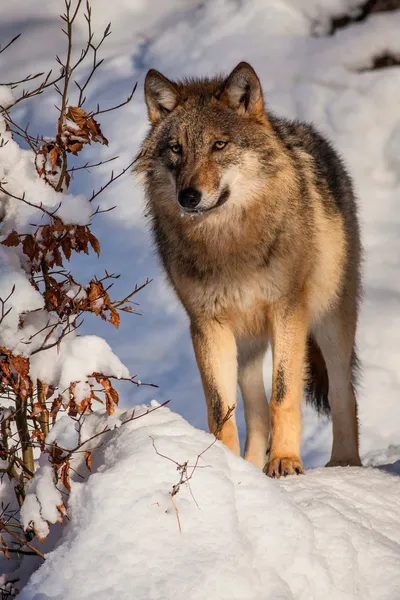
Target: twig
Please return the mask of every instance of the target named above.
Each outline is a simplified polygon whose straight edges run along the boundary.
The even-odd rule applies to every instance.
[[[126,100],[119,104],[114,106],[107,109],[100,110],[99,104],[98,106],[97,104],[97,109],[93,114],[92,112],[91,116],[95,116],[116,110],[124,106],[129,103],[132,99],[135,92],[137,88],[137,83],[135,83],[135,84],[130,95],[128,96]]]
[[[93,164],[89,164],[89,162],[88,162],[83,165],[77,167],[73,166],[71,169],[67,169],[67,173],[68,172],[72,174],[76,171],[84,169],[89,170],[89,169],[103,165],[113,161],[119,158],[119,156],[115,156],[111,158],[106,160],[102,160],[97,163]]]
[[[182,533],[181,523],[180,521],[179,512],[174,499],[174,494],[170,492],[170,495],[173,506],[174,507],[177,520],[180,533]]]
[[[34,75],[30,74],[18,81],[5,83],[0,83],[0,86],[15,87],[21,84],[21,83],[25,83],[33,80],[43,75],[44,75],[44,71],[39,73],[35,74]],[[1,54],[2,50],[0,50]]]
[[[87,15],[85,15],[88,24],[89,32],[89,46],[93,51],[93,61],[92,68],[85,82],[81,85],[76,81],[74,82],[80,91],[78,102],[78,106],[82,106],[87,98],[84,95],[85,90],[90,82],[90,81],[96,70],[103,63],[104,58],[97,62],[97,53],[100,47],[108,36],[111,34],[111,23],[108,24],[99,43],[95,46],[92,42],[93,37],[91,33],[91,9],[88,0],[86,5],[87,9]]]
[[[59,219],[59,217],[55,214],[61,206],[61,201],[57,206],[52,212],[44,208],[42,204],[38,205],[30,202],[25,198],[25,191],[22,196],[16,196],[10,192],[4,187],[2,183],[0,183],[0,191],[13,199],[18,200],[28,205],[41,211],[46,214],[50,217],[54,219]]]
[[[131,161],[128,166],[121,171],[118,175],[114,176],[114,172],[112,171],[109,181],[96,192],[93,191],[92,195],[89,200],[91,202],[99,195],[111,184],[118,179],[128,171],[133,165],[136,161],[137,160],[136,158]]]
[[[194,466],[190,467],[187,461],[180,463],[173,459],[159,452],[156,447],[154,438],[150,436],[156,454],[165,459],[175,464],[180,475],[178,482],[172,486],[172,490],[168,493],[171,497],[177,518],[180,532],[182,532],[180,519],[178,510],[174,500],[174,496],[177,495],[180,489],[183,484],[187,485],[190,493],[198,509],[199,507],[190,487],[190,482],[197,468],[199,468],[198,464],[200,459],[218,440],[217,436],[221,431],[224,425],[231,417],[235,409],[236,405],[228,408],[226,415],[224,417],[214,433],[214,439],[202,452],[198,454]],[[188,469],[192,469],[189,474]]]
[[[62,148],[62,163],[60,176],[57,184],[55,188],[57,192],[62,190],[64,180],[67,168],[67,153],[62,143],[62,135],[65,122],[69,84],[72,74],[71,65],[72,43],[73,24],[78,13],[82,0],[78,0],[75,11],[70,17],[71,0],[65,0],[66,13],[60,17],[67,23],[67,31],[63,30],[66,33],[68,40],[66,61],[64,67],[64,82],[60,112],[58,123],[56,140],[59,147]]]
[[[47,335],[45,340],[41,347],[36,349],[31,352],[31,356],[38,353],[52,348],[60,344],[61,340],[69,334],[75,332],[83,324],[83,320],[79,323],[76,324],[76,318],[73,324],[68,322],[57,339],[53,343],[45,345],[46,340],[49,338],[52,333],[52,331]],[[79,314],[77,317],[78,318]]]
[[[152,279],[146,279],[146,280],[142,285],[138,286],[136,285],[134,291],[129,294],[122,300],[121,301],[112,303],[113,308],[118,308],[124,304],[126,304],[130,299],[132,297],[143,289],[152,282]]]
[[[5,305],[12,295],[14,294],[15,290],[15,284],[14,284],[11,291],[8,296],[4,299],[0,298],[1,311],[0,318],[0,325],[3,320],[11,311],[13,307],[11,306],[6,312],[5,309]]]
[[[112,379],[119,381],[128,381],[134,384],[138,387],[144,386],[149,387],[159,388],[158,384],[148,383],[144,382],[135,380],[135,376],[129,377],[118,377],[114,375],[106,375],[98,373],[93,373],[88,377],[94,377],[99,376],[103,378]]]
[[[6,45],[6,46],[2,48],[0,46],[0,54],[9,48],[16,40],[20,38],[22,34],[21,33],[17,35]]]
[[[12,103],[5,107],[0,105],[0,112],[8,111],[23,100],[28,99],[34,96],[42,94],[44,90],[55,85],[58,82],[64,78],[64,73],[62,73],[54,79],[50,79],[52,73],[51,69],[47,74],[45,78],[39,86],[33,90],[29,91],[23,90],[21,96],[15,99],[14,99]]]
[[[6,531],[9,535],[27,547],[37,555],[45,561],[45,557],[42,553],[26,540],[25,540],[13,531],[8,528],[2,520],[0,520],[0,531],[2,530]]]
[[[100,206],[98,206],[96,210],[90,215],[90,219],[91,218],[97,215],[110,212],[116,208],[118,206],[116,205],[106,209],[100,209]]]

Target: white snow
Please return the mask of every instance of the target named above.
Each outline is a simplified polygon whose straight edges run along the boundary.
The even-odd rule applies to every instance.
[[[268,479],[255,467],[234,455],[217,442],[202,455],[188,485],[183,484],[172,501],[170,493],[180,477],[176,464],[188,463],[188,474],[192,472],[198,456],[213,442],[212,436],[194,428],[167,408],[160,408],[152,413],[122,426],[102,437],[102,445],[93,454],[93,473],[85,480],[75,477],[69,501],[70,522],[64,525],[60,541],[20,595],[20,600],[132,599],[221,600],[309,600],[313,598],[332,600],[396,600],[400,587],[400,479],[373,468],[315,469],[304,476],[278,481]],[[96,415],[87,418],[86,434],[103,429],[108,417]],[[73,467],[82,475],[88,476],[83,460],[78,458]],[[130,418],[131,411],[118,414],[121,421]],[[145,409],[137,407],[135,415]]]
[[[45,383],[57,386],[62,394],[72,382],[86,380],[87,376],[95,372],[119,378],[124,377],[129,377],[129,371],[112,351],[110,347],[104,339],[93,335],[77,336],[74,332],[63,339],[60,349],[54,347],[31,356],[30,367],[30,375],[33,380],[38,379]]]

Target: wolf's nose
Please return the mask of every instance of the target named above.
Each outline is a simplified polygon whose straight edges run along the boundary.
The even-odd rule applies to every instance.
[[[200,203],[201,197],[201,192],[193,188],[187,188],[179,192],[178,199],[181,206],[188,209],[192,209],[196,207]]]

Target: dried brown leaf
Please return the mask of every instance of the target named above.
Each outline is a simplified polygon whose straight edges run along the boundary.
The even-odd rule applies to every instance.
[[[78,107],[70,106],[66,114],[67,118],[72,120],[75,123],[81,128],[85,127],[87,122],[88,114],[85,110],[80,107]]]
[[[85,459],[86,465],[89,471],[93,470],[92,469],[92,453],[88,451],[86,452],[85,453]]]
[[[68,458],[65,462],[64,466],[62,467],[60,477],[61,481],[66,489],[71,492],[70,468],[70,461]]]
[[[25,236],[23,243],[23,251],[32,261],[34,257],[36,250],[36,244],[34,239],[32,235],[31,236],[30,234]]]
[[[73,154],[76,156],[81,151],[83,147],[83,143],[81,142],[74,141],[72,144],[68,144],[68,150]]]
[[[110,392],[109,392],[113,401],[117,406],[119,401],[119,397],[118,393],[112,385],[110,383]]]
[[[108,145],[108,141],[104,136],[102,133],[100,126],[97,121],[95,121],[92,117],[87,120],[88,129],[89,127],[91,137],[94,142],[99,142],[104,145]]]
[[[98,256],[100,253],[100,244],[96,236],[94,236],[89,230],[88,233],[88,238],[91,245],[93,249],[96,253]]]
[[[3,245],[11,247],[12,246],[18,246],[20,242],[20,239],[18,234],[16,231],[12,231],[7,237],[4,241],[1,242],[2,244]]]
[[[90,287],[88,295],[89,305],[89,309],[97,315],[100,314],[104,307],[104,299],[106,294],[103,287],[102,283],[92,280],[90,283]]]
[[[60,164],[60,157],[62,153],[62,150],[57,146],[55,146],[50,152],[49,157],[50,155],[50,160],[52,168],[56,167],[54,166]]]
[[[117,328],[119,327],[120,323],[120,316],[118,312],[115,308],[111,307],[110,310],[111,315],[109,319],[109,322],[115,326]]]
[[[13,354],[11,357],[11,361],[12,365],[17,372],[21,378],[27,378],[29,373],[29,359],[23,357],[19,355],[14,356]]]
[[[67,260],[69,260],[71,256],[71,249],[72,251],[71,241],[69,237],[69,236],[63,238],[61,243],[61,247]]]
[[[53,400],[52,405],[50,411],[50,416],[53,417],[56,415],[62,403],[60,395]]]
[[[115,411],[114,404],[111,395],[108,393],[106,393],[106,409],[108,413],[108,415],[112,415]]]
[[[56,246],[53,250],[54,264],[57,266],[62,267],[63,265],[62,256],[59,249]]]

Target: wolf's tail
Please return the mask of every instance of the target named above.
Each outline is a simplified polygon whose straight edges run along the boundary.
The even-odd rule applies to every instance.
[[[328,400],[329,384],[328,372],[325,361],[320,348],[311,334],[308,339],[307,349],[308,357],[308,376],[306,380],[305,391],[306,401],[314,407],[319,414],[330,415],[330,408]]]
[[[306,401],[314,407],[319,414],[330,415],[330,408],[328,400],[329,384],[329,379],[326,364],[321,350],[314,337],[311,334],[308,339],[307,349],[308,357],[308,376],[306,380],[305,391]],[[354,389],[356,387],[360,367],[355,347],[352,352],[351,369],[351,382]]]

